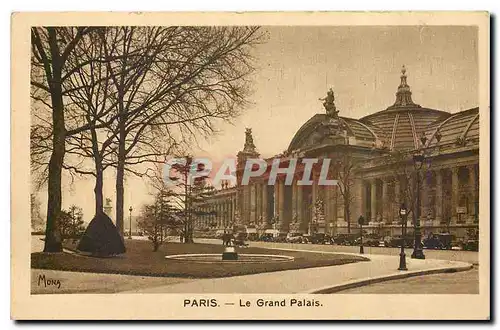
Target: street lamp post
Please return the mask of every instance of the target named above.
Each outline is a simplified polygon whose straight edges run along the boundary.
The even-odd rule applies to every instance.
[[[404,249],[405,245],[405,240],[407,221],[407,210],[405,204],[403,203],[400,208],[399,213],[401,218],[402,226],[401,225],[402,233],[402,239],[401,246],[400,259],[399,266],[398,270],[407,270],[406,261],[406,257]]]
[[[424,256],[423,249],[421,239],[420,216],[421,199],[420,196],[420,171],[422,167],[425,160],[425,157],[423,153],[418,153],[413,156],[413,160],[415,168],[416,176],[416,197],[414,211],[414,218],[415,216],[414,225],[414,249],[411,258],[418,259],[425,259],[425,254]]]
[[[132,239],[132,230],[131,226],[132,220],[132,213],[133,209],[132,206],[130,206],[129,211],[130,212],[129,219],[129,239]]]
[[[363,225],[365,221],[364,217],[361,215],[358,219],[358,223],[360,226],[360,254],[364,254],[363,239]]]

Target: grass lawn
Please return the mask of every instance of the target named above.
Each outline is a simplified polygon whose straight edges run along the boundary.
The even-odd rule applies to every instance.
[[[125,240],[127,251],[124,255],[111,258],[97,258],[65,253],[46,254],[39,252],[31,254],[31,267],[37,269],[46,269],[101,273],[127,274],[132,275],[193,278],[212,278],[233,276],[285,270],[337,265],[369,260],[362,257],[347,255],[328,254],[294,251],[286,251],[251,247],[236,250],[240,253],[273,254],[295,257],[294,261],[288,262],[253,264],[225,264],[221,263],[207,264],[196,263],[164,259],[165,255],[200,253],[223,253],[223,245],[203,244],[184,244],[170,242],[163,246],[156,252],[152,252],[152,246],[149,241],[133,240]],[[65,247],[74,249],[75,244],[67,243]]]

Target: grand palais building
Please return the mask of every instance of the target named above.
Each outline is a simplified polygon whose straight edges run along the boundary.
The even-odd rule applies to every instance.
[[[301,126],[292,138],[286,152],[264,160],[271,166],[272,160],[279,157],[284,168],[291,158],[331,158],[328,177],[339,181],[337,186],[324,186],[317,184],[319,168],[313,168],[312,177],[313,185],[297,185],[297,181],[302,177],[300,165],[296,169],[296,177],[291,185],[286,185],[280,176],[275,185],[268,185],[269,171],[258,177],[252,177],[249,185],[236,184],[233,188],[225,185],[197,208],[211,214],[200,216],[195,220],[195,229],[205,231],[242,230],[259,234],[271,229],[283,233],[311,233],[316,232],[334,234],[359,231],[358,218],[362,215],[366,220],[363,229],[383,235],[396,235],[401,233],[400,207],[404,204],[410,211],[407,219],[410,233],[418,213],[423,236],[429,233],[450,232],[459,237],[464,237],[469,231],[478,229],[479,194],[478,190],[479,166],[479,109],[475,108],[453,113],[428,108],[413,101],[407,80],[406,71],[403,67],[394,103],[386,108],[359,119],[340,116],[335,107],[333,91],[329,91],[323,103],[326,112],[316,114]],[[237,155],[237,183],[240,179],[247,158],[259,158],[258,141],[253,140],[251,129],[247,129],[244,147]],[[424,161],[418,164],[414,160],[414,154],[424,155]],[[416,187],[420,187],[420,203],[416,202]]]

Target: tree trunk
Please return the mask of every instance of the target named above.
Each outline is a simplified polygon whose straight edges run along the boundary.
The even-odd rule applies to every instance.
[[[351,233],[351,229],[350,214],[350,207],[351,206],[347,205],[345,207],[345,220],[347,223],[347,229],[349,235]]]
[[[66,133],[64,119],[64,107],[62,98],[61,75],[61,70],[58,64],[58,56],[53,59],[53,81],[49,82],[51,90],[52,113],[53,135],[53,148],[48,167],[48,201],[47,212],[46,231],[44,252],[62,252],[62,241],[59,223],[61,214],[62,202],[61,182],[62,178],[62,169],[65,152],[65,139]]]
[[[93,149],[94,159],[95,164],[96,178],[94,190],[95,196],[95,214],[103,213],[104,211],[103,206],[104,208],[103,185],[103,170],[102,159],[99,150],[97,134],[95,129],[91,129]]]
[[[103,189],[103,175],[102,168],[99,172],[96,167],[97,172],[96,173],[96,179],[94,191],[95,195],[95,214],[104,213],[104,209],[103,208],[104,204]]]
[[[124,123],[120,123],[119,145],[118,148],[118,160],[116,172],[116,226],[119,232],[122,237],[124,236],[124,173],[126,152],[125,151],[125,139],[126,137]]]

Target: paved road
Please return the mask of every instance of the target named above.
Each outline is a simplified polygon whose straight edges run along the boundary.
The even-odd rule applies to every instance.
[[[305,249],[309,250],[330,252],[349,253],[359,253],[359,247],[355,246],[323,245],[309,244],[273,243],[261,242],[249,242],[250,246],[273,248],[296,249]],[[423,251],[427,258],[431,259],[435,259],[466,262],[478,265],[478,252],[468,251],[442,250],[426,250]],[[401,249],[397,248],[375,247],[364,247],[365,254],[386,255],[399,255]],[[197,242],[222,244],[220,240],[212,239],[196,239]],[[408,258],[411,255],[412,249],[405,249]]]
[[[398,280],[389,281],[360,287],[341,291],[337,294],[448,294],[452,293],[457,294],[479,294],[479,273],[476,266],[474,269],[455,273],[448,273],[422,276]]]
[[[201,279],[184,283],[131,290],[127,293],[264,293],[268,294],[275,293],[313,293],[330,292],[332,288],[367,281],[390,277],[398,278],[412,274],[419,275],[431,272],[441,272],[447,269],[460,270],[470,269],[471,265],[467,263],[453,261],[432,259],[422,260],[411,259],[407,261],[408,271],[397,271],[398,261],[398,256],[380,255],[366,255],[370,260],[338,266],[318,267],[256,274],[212,279]],[[318,252],[308,250],[312,253]],[[335,252],[323,252],[327,253],[337,253]]]
[[[243,281],[236,279],[201,280],[197,281],[183,279],[157,278],[121,275],[78,273],[32,269],[32,293],[111,292],[259,292],[302,292],[327,285],[368,277],[393,274],[395,270],[394,266],[397,262],[398,249],[384,248],[366,248],[366,254],[373,253],[372,263],[360,263],[326,269],[319,268],[298,270],[288,273],[277,273],[259,274],[261,279],[256,281],[256,277],[247,278]],[[467,273],[430,275],[424,276],[433,276],[427,281],[439,290],[444,290],[444,286],[439,286],[440,277],[447,278],[449,283],[455,281],[455,286],[446,288],[447,293],[461,293],[465,290],[477,290],[478,280],[477,271]],[[288,249],[293,249],[328,252],[358,253],[358,247],[333,246],[325,245],[249,242],[254,246]],[[426,251],[428,258],[466,261],[472,263],[477,262],[477,253],[464,251]],[[390,281],[395,283],[394,290],[410,294],[407,287],[412,286],[417,293],[425,293],[414,284],[424,277],[419,277],[405,280]],[[61,280],[61,287],[57,289],[53,287],[45,287],[44,283],[39,281],[39,275],[45,275],[47,279],[56,278]],[[427,260],[423,264],[419,261],[408,259],[409,269],[426,268],[434,267],[432,260]],[[43,251],[43,242],[40,237],[33,236],[31,240],[32,252]],[[368,290],[378,290],[382,292],[390,293],[385,283],[367,286]],[[198,239],[197,242],[220,244],[220,240],[208,239]],[[296,281],[299,276],[307,277],[307,281]],[[299,283],[314,283],[313,287],[307,287]],[[248,283],[259,283],[257,289]],[[339,272],[336,276],[331,273]],[[265,277],[266,281],[260,281]],[[357,293],[366,293],[362,291]]]

